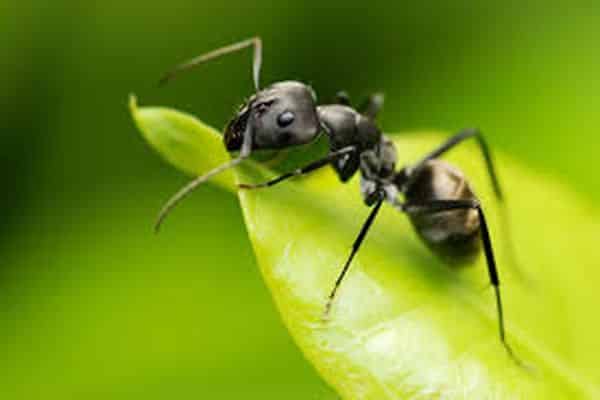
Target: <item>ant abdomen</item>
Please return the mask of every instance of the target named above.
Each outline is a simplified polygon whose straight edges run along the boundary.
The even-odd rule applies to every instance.
[[[416,232],[430,249],[450,266],[461,266],[470,264],[479,254],[481,248],[479,215],[475,208],[447,210],[434,213],[426,213],[417,211],[407,212]],[[461,171],[446,162],[436,159],[426,162],[413,176],[405,194],[407,204],[424,204],[439,200],[469,200],[478,201]]]

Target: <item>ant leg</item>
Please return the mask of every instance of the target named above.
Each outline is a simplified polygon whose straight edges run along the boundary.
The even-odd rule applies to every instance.
[[[338,104],[347,106],[351,106],[351,102],[349,94],[345,91],[340,91],[336,93],[335,98],[335,103]]]
[[[195,67],[207,61],[232,53],[236,52],[248,47],[254,47],[253,60],[253,78],[256,91],[259,91],[259,87],[260,73],[262,61],[262,42],[260,37],[253,37],[209,52],[196,57],[175,67],[175,68],[163,75],[159,82],[159,85],[163,85],[179,74]]]
[[[384,102],[384,95],[381,93],[375,93],[368,97],[365,102],[361,104],[358,110],[360,113],[372,120],[374,120],[379,112],[383,106]]]
[[[359,113],[371,119],[375,119],[378,113],[383,106],[384,101],[384,97],[382,93],[376,93],[369,96],[358,108]],[[350,97],[346,91],[340,91],[336,93],[335,99],[335,103],[352,107]]]
[[[427,213],[434,213],[451,210],[462,209],[473,209],[477,210],[480,222],[481,238],[484,250],[490,281],[494,288],[496,301],[497,314],[499,326],[499,333],[500,339],[509,356],[520,366],[524,365],[520,359],[515,354],[506,339],[503,309],[500,292],[500,281],[486,219],[483,211],[479,202],[475,200],[433,200],[422,204],[410,203],[406,203],[401,206],[403,211],[410,214]]]
[[[415,176],[419,175],[414,173],[423,167],[427,162],[440,156],[466,139],[474,137],[477,141],[484,158],[489,176],[496,196],[498,200],[503,201],[503,195],[497,176],[490,150],[483,136],[479,130],[470,128],[472,129],[464,129],[450,138],[444,143],[436,149],[427,155],[420,161],[412,167],[411,175]]]
[[[164,205],[158,215],[154,228],[155,233],[158,233],[162,223],[167,216],[178,203],[186,197],[194,190],[203,183],[212,177],[224,171],[237,165],[250,156],[252,148],[252,135],[249,125],[243,133],[243,140],[240,152],[237,158],[231,160],[194,179],[172,196]]]
[[[512,232],[507,210],[506,205],[494,164],[491,152],[481,132],[477,129],[465,129],[450,138],[444,143],[426,156],[411,169],[410,174],[413,176],[417,176],[416,172],[428,161],[437,158],[463,141],[473,137],[476,139],[485,160],[487,171],[491,181],[495,195],[500,203],[503,234],[506,238],[505,245],[505,250],[509,258],[509,264],[521,279],[527,281],[531,281],[522,270],[516,253],[514,243],[512,239]],[[410,186],[411,182],[410,177],[406,187]]]
[[[357,149],[353,146],[349,146],[333,152],[332,152],[325,157],[315,161],[305,166],[284,174],[268,181],[256,184],[240,184],[237,186],[241,189],[253,189],[269,187],[277,184],[287,179],[305,174],[326,166],[333,161],[349,154]]]
[[[374,220],[377,215],[385,197],[384,193],[380,192],[379,197],[367,219],[364,223],[359,233],[352,246],[351,252],[340,274],[337,279],[333,288],[329,295],[326,305],[324,315],[327,316],[330,310],[337,291],[341,284],[355,255],[358,251]]]

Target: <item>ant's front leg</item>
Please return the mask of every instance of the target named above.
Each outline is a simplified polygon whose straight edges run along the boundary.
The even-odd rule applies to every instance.
[[[256,184],[244,184],[244,183],[237,185],[241,189],[252,189],[263,188],[273,186],[287,179],[297,176],[303,175],[321,168],[340,158],[348,155],[356,151],[356,147],[352,146],[348,146],[336,151],[331,152],[325,157],[315,161],[305,166],[279,176],[268,181]]]

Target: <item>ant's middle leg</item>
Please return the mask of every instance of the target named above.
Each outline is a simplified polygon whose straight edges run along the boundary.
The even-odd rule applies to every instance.
[[[336,151],[331,152],[325,157],[310,163],[305,166],[279,176],[268,181],[256,184],[244,184],[244,183],[237,185],[241,189],[252,189],[263,188],[273,186],[287,179],[297,176],[303,175],[323,167],[342,157],[347,156],[356,151],[355,146],[348,146]]]
[[[363,224],[360,231],[353,244],[351,252],[335,282],[334,286],[329,295],[325,308],[324,316],[327,317],[329,313],[337,292],[348,270],[353,259],[359,250],[365,238],[377,215],[385,198],[385,194],[381,191],[378,194],[378,198],[367,218]]]

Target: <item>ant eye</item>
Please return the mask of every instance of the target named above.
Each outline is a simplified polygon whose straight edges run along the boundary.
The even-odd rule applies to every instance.
[[[277,118],[277,122],[279,126],[283,128],[289,126],[294,121],[295,117],[294,113],[290,111],[284,111],[284,112],[280,114]]]

